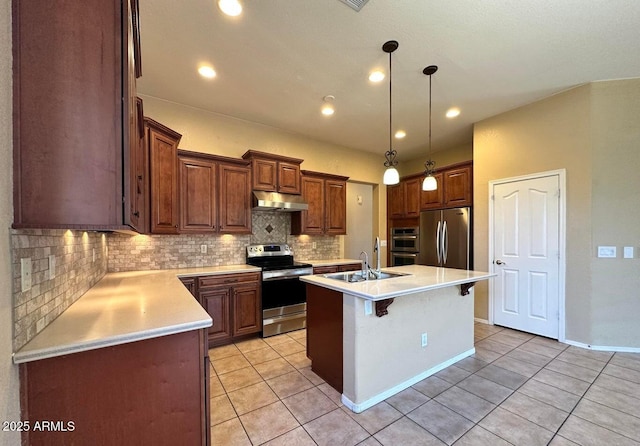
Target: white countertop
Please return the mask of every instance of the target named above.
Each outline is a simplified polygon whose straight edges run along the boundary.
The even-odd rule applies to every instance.
[[[383,268],[382,271],[403,273],[407,275],[380,280],[373,280],[351,283],[325,277],[321,274],[300,277],[302,281],[337,291],[374,301],[397,297],[414,293],[484,280],[494,277],[495,273],[418,265],[409,265],[396,267]]]
[[[180,281],[179,277],[250,272],[259,272],[261,268],[245,265],[232,265],[220,267],[206,267],[165,270],[139,271],[106,274],[103,278],[27,344],[14,354],[13,361],[19,363],[48,358],[173,334],[209,327],[213,320]]]

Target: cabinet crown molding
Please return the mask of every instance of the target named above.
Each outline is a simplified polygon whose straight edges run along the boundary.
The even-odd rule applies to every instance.
[[[296,164],[300,164],[305,160],[296,158],[275,154],[253,150],[249,150],[243,154],[242,157],[244,159],[261,158],[285,162]]]

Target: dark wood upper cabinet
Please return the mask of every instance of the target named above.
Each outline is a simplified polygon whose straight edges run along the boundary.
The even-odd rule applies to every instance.
[[[308,204],[308,210],[292,213],[292,234],[297,235],[301,234],[314,235],[341,235],[346,234],[346,182],[348,177],[326,174],[318,172],[302,171],[302,196]]]
[[[391,218],[400,218],[404,217],[405,213],[405,191],[406,185],[402,181],[395,185],[391,185],[387,187],[387,203],[388,213]]]
[[[325,181],[326,195],[326,203],[325,207],[326,219],[325,232],[329,235],[341,235],[346,234],[346,180],[338,180],[328,179]]]
[[[437,209],[470,206],[473,204],[473,166],[471,162],[466,162],[448,166],[438,170],[434,175],[438,185],[437,191],[421,191],[420,196],[420,206],[421,210]]]
[[[221,156],[188,151],[178,150],[179,173],[180,221],[179,232],[206,233],[218,232],[227,233],[251,233],[251,170],[248,161]]]
[[[178,218],[179,214],[178,205],[178,164],[177,151],[181,135],[165,126],[149,118],[145,118],[146,136],[150,162],[150,214],[151,232],[161,234],[177,234],[179,225]]]
[[[443,176],[442,172],[438,172],[433,175],[438,185],[437,189],[433,191],[420,191],[420,206],[421,210],[437,209],[442,208],[444,203],[443,184]]]
[[[225,233],[251,233],[251,168],[240,165],[227,163],[222,163],[219,165],[220,179],[220,190],[219,231]]]
[[[282,193],[299,194],[301,193],[301,182],[300,163],[293,163],[282,161],[278,162],[278,192]]]
[[[133,176],[129,171],[130,147],[137,139],[129,134],[136,125],[135,90],[135,72],[129,52],[133,50],[132,16],[138,12],[131,11],[129,1],[88,0],[78,2],[54,0],[46,2],[13,1],[14,133],[14,227],[70,228],[75,229],[125,229],[125,225],[138,226],[130,217],[137,209],[130,204]]]
[[[215,232],[217,228],[217,211],[218,207],[217,196],[218,191],[217,182],[217,163],[197,157],[179,155],[179,173],[180,229],[180,233],[193,232],[201,233],[208,232]]]
[[[253,150],[249,150],[241,157],[251,161],[253,178],[252,185],[253,190],[269,191],[282,193],[297,194],[301,194],[301,174],[300,165],[304,160],[288,157]]]
[[[447,170],[443,172],[443,183],[444,203],[446,207],[458,207],[471,205],[473,200],[472,193],[472,186],[473,182],[472,175],[472,167],[469,165],[461,167]]]

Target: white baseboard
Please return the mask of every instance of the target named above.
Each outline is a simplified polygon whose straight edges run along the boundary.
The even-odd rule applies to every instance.
[[[490,325],[489,321],[485,319],[478,318],[474,318],[475,323],[476,322]]]
[[[563,342],[567,344],[581,348],[597,351],[625,352],[634,353],[640,353],[640,348],[636,347],[628,347],[606,346],[599,346],[587,344],[566,339]]]
[[[402,391],[430,376],[438,372],[475,353],[475,347],[458,355],[423,372],[416,376],[397,385],[392,388],[377,395],[359,404],[357,404],[348,399],[343,393],[341,397],[342,403],[353,412],[360,413],[369,408]]]

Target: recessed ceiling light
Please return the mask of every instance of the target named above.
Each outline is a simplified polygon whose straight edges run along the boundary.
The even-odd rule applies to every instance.
[[[385,77],[385,73],[379,70],[378,70],[371,72],[369,76],[369,80],[372,82],[381,82]]]
[[[198,68],[198,70],[199,74],[204,77],[210,79],[216,77],[216,73],[214,69],[210,66],[202,66]]]
[[[460,109],[455,107],[454,108],[450,108],[446,113],[446,117],[449,118],[454,118],[460,115]]]
[[[323,106],[321,110],[322,114],[326,116],[330,116],[334,114],[335,111],[332,105],[331,104],[327,104]]]
[[[336,98],[332,95],[328,95],[323,98],[324,103],[321,109],[321,113],[326,116],[330,116],[334,114],[335,110],[333,104],[333,100]]]
[[[221,11],[227,15],[234,17],[240,15],[242,12],[242,6],[239,0],[218,0],[218,6]]]
[[[401,139],[405,137],[406,136],[406,132],[403,130],[398,130],[395,134],[395,138],[397,139]]]

